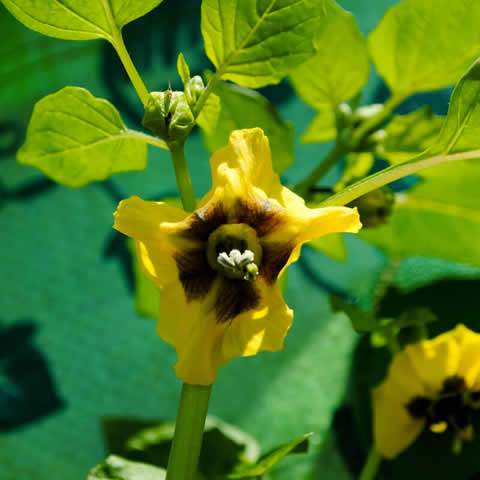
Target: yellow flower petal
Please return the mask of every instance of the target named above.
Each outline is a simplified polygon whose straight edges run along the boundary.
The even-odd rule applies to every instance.
[[[425,422],[424,420],[412,418],[408,413],[405,406],[409,399],[404,395],[400,395],[395,386],[390,383],[386,382],[374,390],[373,396],[374,406],[374,436],[376,448],[386,458],[390,459],[395,457],[413,443],[424,427]]]
[[[277,351],[282,349],[285,337],[293,319],[293,312],[284,302],[278,283],[268,287],[263,280],[257,279],[258,286],[261,293],[262,301],[258,307],[239,316],[231,323],[225,334],[222,346],[223,363],[225,363],[238,356],[249,356],[254,355],[261,351]]]
[[[188,214],[182,210],[171,206],[163,202],[155,202],[145,201],[136,196],[133,196],[120,202],[114,215],[115,220],[114,224],[114,228],[128,236],[143,242],[152,243],[161,247],[168,247],[167,236],[173,224],[180,222],[186,218]]]

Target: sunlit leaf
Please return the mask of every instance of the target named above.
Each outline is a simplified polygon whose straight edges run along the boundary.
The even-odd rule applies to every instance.
[[[294,125],[283,121],[274,105],[260,94],[252,90],[223,82],[219,82],[214,94],[208,100],[197,120],[207,149],[212,152],[226,145],[231,131],[237,129],[259,127],[263,129],[269,140],[272,152],[272,159],[275,171],[280,174],[293,163]]]
[[[456,153],[480,148],[480,58],[470,68],[460,81],[453,91],[449,106],[448,113],[442,129],[437,140],[429,153]]]
[[[207,55],[224,79],[231,80],[241,85],[254,88],[277,83],[295,67],[309,58],[315,51],[315,33],[323,16],[322,0],[203,0],[201,26]]]
[[[425,106],[416,111],[405,115],[395,115],[385,128],[386,134],[385,139],[377,149],[376,153],[393,164],[400,163],[409,160],[423,152],[433,144],[436,140],[444,122],[444,117],[439,116],[434,114],[429,106]]]
[[[162,480],[166,478],[166,472],[164,469],[143,463],[129,461],[114,455],[110,455],[103,463],[98,465],[91,470],[88,475],[87,480]]]
[[[124,171],[141,170],[146,167],[147,147],[140,133],[128,130],[124,124],[117,110],[107,101],[96,98],[85,89],[72,87],[66,87],[58,92],[43,98],[35,106],[28,128],[25,142],[17,154],[17,161],[35,167],[57,182],[72,187],[80,187],[93,181],[103,180],[115,173]]]
[[[343,235],[342,233],[336,233],[332,234],[329,234],[315,239],[309,242],[307,245],[316,250],[332,258],[337,261],[342,262],[346,261],[347,257],[347,251]]]
[[[480,2],[473,0],[405,0],[391,7],[370,35],[367,42],[377,70],[393,92],[401,96],[407,96],[416,92],[438,89],[456,83],[463,73],[480,54],[480,31],[478,27],[478,18],[480,18]]]
[[[116,29],[121,28],[128,23],[146,14],[160,4],[163,0],[77,0],[60,1],[56,0],[1,0],[7,9],[22,23],[29,28],[48,36],[71,40],[85,40],[99,38],[104,38],[112,41]]]
[[[337,105],[350,99],[367,83],[369,72],[369,60],[366,41],[359,30],[352,14],[344,10],[332,0],[324,0],[322,6],[324,16],[316,31],[319,48],[315,55],[294,69],[290,75],[290,80],[301,98],[307,103],[318,110],[329,108],[334,111]]]
[[[335,114],[333,109],[326,109],[319,111],[303,133],[300,139],[300,142],[305,144],[316,143],[321,143],[329,141],[335,138],[337,133],[336,127]]]
[[[262,456],[254,465],[250,465],[241,469],[237,472],[229,475],[227,477],[232,479],[256,477],[263,475],[270,470],[287,455],[294,453],[304,453],[308,451],[308,438],[314,433],[307,433],[286,444],[276,448]]]
[[[181,78],[184,85],[184,86],[189,82],[191,77],[190,74],[190,70],[182,52],[178,55],[177,62],[177,69],[178,73]]]

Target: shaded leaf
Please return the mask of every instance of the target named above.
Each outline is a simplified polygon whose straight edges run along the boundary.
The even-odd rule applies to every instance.
[[[393,164],[401,163],[410,159],[422,153],[434,143],[441,129],[444,122],[444,117],[435,115],[429,106],[425,106],[416,111],[405,115],[395,115],[385,129],[386,133],[385,139],[381,145],[376,150],[377,155],[387,160]]]
[[[324,16],[316,31],[319,48],[315,55],[294,69],[290,76],[291,83],[301,98],[308,104],[318,110],[328,108],[334,111],[337,105],[354,97],[367,82],[369,74],[369,60],[366,41],[359,29],[352,14],[344,10],[332,0],[324,0],[322,7]]]
[[[275,172],[280,174],[293,163],[294,128],[292,123],[284,122],[274,105],[259,93],[243,87],[223,82],[219,82],[215,90],[215,94],[211,94],[197,120],[207,149],[212,153],[226,145],[231,131],[238,129],[258,127],[262,128],[269,140],[272,152],[272,159]]]
[[[241,468],[238,472],[228,475],[228,478],[240,478],[257,477],[263,475],[270,470],[287,455],[297,453],[304,453],[308,451],[309,437],[314,433],[307,433],[286,444],[276,448],[262,456],[254,465],[251,465]]]
[[[207,55],[224,79],[233,81],[241,85],[254,88],[277,83],[295,67],[309,58],[315,51],[314,38],[319,22],[324,16],[322,7],[317,0],[205,0],[202,3],[202,13],[201,26]]]
[[[316,143],[321,143],[329,141],[335,138],[337,134],[335,115],[334,110],[324,109],[325,110],[318,111],[317,114],[303,133],[300,139],[300,142],[305,144]]]
[[[84,88],[66,87],[58,92],[43,98],[36,104],[28,127],[25,143],[17,153],[17,161],[35,167],[57,182],[72,187],[81,187],[93,181],[103,180],[115,173],[126,171],[141,170],[146,167],[147,147],[141,133],[129,130],[125,126],[117,110],[107,101],[96,98]]]
[[[102,38],[113,41],[114,31],[121,28],[128,23],[146,14],[160,4],[164,0],[144,0],[140,2],[136,0],[71,0],[67,1],[51,0],[1,0],[7,9],[22,23],[29,28],[45,35],[68,40],[84,40]]]
[[[456,83],[463,73],[480,54],[480,32],[478,28],[478,19],[480,15],[480,3],[474,0],[457,0],[453,3],[449,0],[405,0],[391,7],[386,13],[377,26],[370,34],[368,40],[369,49],[377,70],[393,92],[403,96],[407,96],[416,92],[439,89]]]
[[[110,455],[103,463],[98,465],[91,470],[88,475],[87,480],[161,480],[166,478],[166,471],[163,469],[143,463],[129,461],[114,455]]]

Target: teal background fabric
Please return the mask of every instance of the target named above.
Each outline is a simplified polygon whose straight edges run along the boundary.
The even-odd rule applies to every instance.
[[[128,124],[141,116],[140,105],[109,45],[100,41],[70,42],[44,37],[21,26],[0,5],[0,243],[0,479],[5,480],[57,480],[85,478],[89,469],[106,456],[102,422],[104,418],[171,419],[175,416],[181,383],[174,375],[175,352],[154,333],[155,322],[135,315],[129,261],[122,238],[112,230],[112,214],[119,200],[134,193],[150,200],[175,193],[174,172],[167,152],[149,149],[148,171],[116,175],[112,180],[77,190],[55,185],[34,169],[15,163],[14,153],[23,140],[25,129],[35,101],[67,85],[82,86],[117,105]],[[356,336],[344,316],[332,314],[327,300],[328,292],[339,291],[363,299],[370,297],[386,260],[379,252],[349,235],[349,261],[343,265],[305,247],[301,261],[291,267],[286,301],[295,311],[295,320],[282,352],[235,360],[222,369],[213,391],[210,412],[254,435],[265,450],[308,431],[315,431],[309,455],[288,458],[272,475],[273,479],[314,478],[350,479],[331,429],[333,415],[344,399]],[[176,53],[183,51],[194,74],[210,65],[203,55],[199,26],[199,1],[186,2],[188,6],[176,9],[174,0],[167,0],[153,12],[125,29],[127,44],[151,91],[166,89],[169,78],[174,88],[180,86],[175,70]],[[424,259],[406,260],[397,273],[396,284],[406,288],[448,275],[477,278],[477,269]],[[284,119],[295,122],[297,140],[315,114],[292,93],[286,82],[262,91],[276,103]],[[198,197],[209,188],[208,157],[197,131],[188,141],[186,152]],[[364,34],[372,29],[392,0],[339,1],[340,5],[354,12]],[[301,145],[296,143],[296,164],[284,174],[287,181],[294,182],[311,169],[328,148],[321,145]],[[378,77],[371,77],[365,102],[383,93]],[[365,454],[364,446],[359,446],[352,456]]]

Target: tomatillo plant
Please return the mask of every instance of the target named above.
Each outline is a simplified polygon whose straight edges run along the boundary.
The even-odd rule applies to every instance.
[[[160,5],[163,0],[0,0],[21,23],[43,34],[67,40],[105,39],[114,47],[144,108],[143,128],[127,128],[115,106],[80,87],[67,87],[40,100],[34,108],[25,142],[17,154],[18,162],[36,167],[56,182],[72,187],[81,187],[120,172],[142,170],[147,167],[147,144],[170,153],[183,209],[161,201],[144,201],[135,195],[119,203],[113,228],[134,239],[139,265],[161,293],[157,334],[175,347],[178,361],[174,372],[184,382],[166,480],[190,480],[195,478],[211,388],[220,367],[234,358],[281,350],[293,317],[280,288],[287,266],[298,259],[303,243],[331,255],[345,247],[339,235],[328,246],[314,239],[334,232],[360,232],[359,236],[382,250],[396,262],[410,255],[426,255],[480,266],[480,246],[470,240],[480,234],[478,183],[480,176],[480,48],[478,38],[479,2],[462,0],[403,0],[390,8],[366,41],[351,15],[332,0],[202,0],[201,26],[206,52],[214,71],[192,76],[184,54],[178,53],[177,69],[184,91],[150,92],[133,64],[122,37],[122,28]],[[431,341],[422,318],[407,321],[423,333],[416,343],[403,349],[397,337],[404,325],[395,319],[376,319],[343,305],[357,331],[384,333],[394,355],[389,377],[374,393],[375,442],[360,478],[374,479],[382,457],[392,458],[410,445],[425,426],[434,431],[454,428],[458,442],[472,438],[469,413],[478,408],[478,362],[473,352],[479,337],[462,326]],[[329,153],[292,190],[281,184],[279,176],[293,163],[294,129],[255,88],[278,83],[286,78],[302,100],[314,108],[317,114],[301,138],[302,143],[334,142]],[[183,147],[197,126],[210,153],[211,190],[197,203]],[[437,116],[426,107],[402,116],[394,114],[396,107],[411,95],[456,84],[446,117]],[[229,478],[262,477],[275,463],[307,441],[308,434],[228,472]],[[361,93],[369,78],[370,59],[392,92],[384,104],[361,105]],[[414,173],[421,178],[412,188],[398,193],[383,186]],[[335,165],[342,171],[326,190],[332,196],[318,196],[318,184]],[[388,161],[389,167],[370,175],[378,157]],[[436,242],[421,240],[436,235]],[[114,459],[107,465],[122,464]]]

